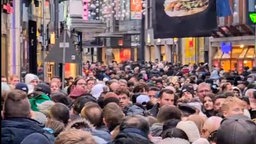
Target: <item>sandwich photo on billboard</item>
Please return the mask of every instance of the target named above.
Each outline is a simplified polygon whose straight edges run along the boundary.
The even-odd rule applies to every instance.
[[[209,4],[209,0],[165,0],[164,6],[164,10],[167,15],[171,17],[179,17],[183,16],[192,15],[203,11],[206,10]]]

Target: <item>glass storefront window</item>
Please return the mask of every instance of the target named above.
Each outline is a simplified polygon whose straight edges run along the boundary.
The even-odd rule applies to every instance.
[[[239,56],[239,58],[243,59],[244,58],[245,58],[246,53],[248,50],[248,48],[244,48],[242,52]]]
[[[243,48],[233,48],[231,54],[231,58],[238,58],[241,53],[243,50]]]
[[[152,46],[150,48],[150,61],[154,61],[156,57],[155,56],[155,48],[156,47]]]
[[[231,59],[230,54],[225,53],[222,55],[222,59],[230,59],[230,57]]]
[[[215,53],[214,59],[221,59],[222,55],[222,51],[219,49],[216,54]]]
[[[249,48],[249,49],[247,53],[245,58],[254,58],[255,54],[254,53],[254,48]]]
[[[166,47],[165,46],[161,46],[160,48],[161,54],[161,61],[166,61]]]

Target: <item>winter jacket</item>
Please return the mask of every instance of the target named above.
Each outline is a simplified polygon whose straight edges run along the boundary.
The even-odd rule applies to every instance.
[[[155,123],[150,127],[151,135],[155,137],[160,136],[161,136],[163,129],[163,123]]]
[[[158,103],[157,104],[153,106],[154,107],[149,110],[150,115],[154,116],[155,118],[157,116],[160,106]]]
[[[112,141],[110,132],[106,129],[102,127],[103,128],[99,128],[92,130],[92,135],[97,136],[105,140],[107,143]]]
[[[31,105],[31,109],[34,111],[39,111],[38,106],[38,104],[40,104],[46,101],[52,100],[50,98],[50,97],[43,93],[37,94],[38,93],[34,93],[36,94],[29,99]]]
[[[126,116],[137,115],[147,116],[146,110],[141,107],[137,105],[132,105],[128,106],[128,107],[124,109],[124,112]]]
[[[26,118],[7,118],[9,119],[2,120],[1,125],[2,125],[1,130],[1,140],[2,144],[20,144],[25,137],[33,133],[38,133],[43,135],[46,136],[50,143],[54,143],[54,136],[52,135],[48,132],[43,129],[44,126],[32,119]]]

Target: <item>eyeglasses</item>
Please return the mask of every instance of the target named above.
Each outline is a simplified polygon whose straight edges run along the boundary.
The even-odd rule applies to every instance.
[[[215,142],[216,140],[217,130],[216,130],[212,132],[211,132],[208,138],[209,142]]]

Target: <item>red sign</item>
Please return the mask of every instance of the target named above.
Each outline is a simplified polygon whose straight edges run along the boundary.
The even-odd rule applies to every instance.
[[[3,5],[3,10],[7,11],[5,12],[9,14],[13,13],[13,9],[9,3]]]

